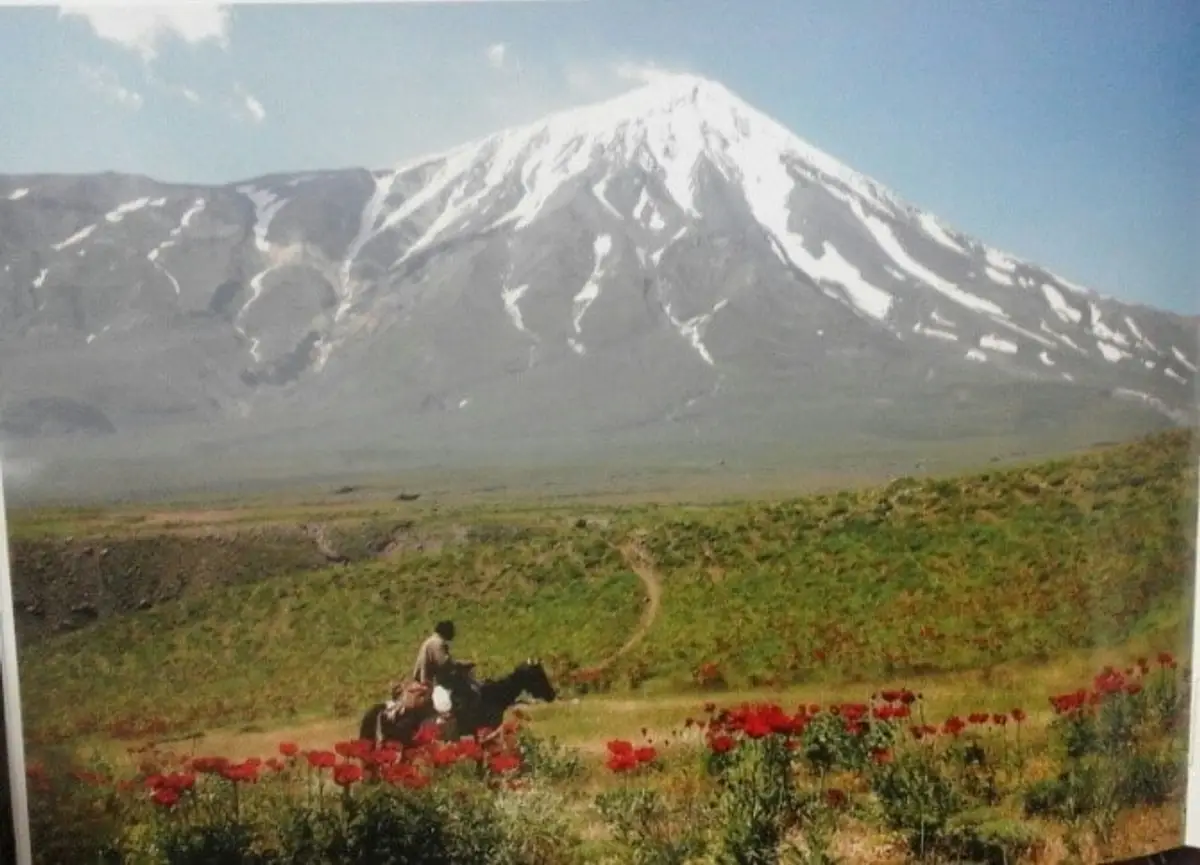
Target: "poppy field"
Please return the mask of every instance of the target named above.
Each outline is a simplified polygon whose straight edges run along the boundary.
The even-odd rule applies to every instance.
[[[13,546],[28,754],[43,862],[463,862],[715,862],[1094,861],[1177,845],[1182,831],[1195,477],[1188,435],[1175,432],[1054,461],[769,502],[433,508],[419,503],[313,504],[305,512],[255,504],[234,514],[64,511],[14,513]],[[559,694],[555,703],[520,706],[487,742],[426,739],[411,749],[354,742],[360,715],[411,662],[433,621],[445,616],[459,625],[454,654],[476,660],[483,676],[501,676],[530,655],[541,657]],[[69,619],[83,588],[95,612]],[[312,553],[312,524],[323,526],[323,552]]]
[[[785,708],[778,703],[706,704],[658,740],[609,739],[600,765],[588,766],[579,754],[542,741],[516,717],[498,730],[444,743],[429,725],[411,747],[347,740],[312,750],[284,741],[265,759],[181,754],[153,746],[129,748],[122,769],[101,761],[52,774],[42,763],[29,767],[40,860],[184,863],[615,862],[805,862],[940,860],[960,862],[1090,861],[1130,846],[1130,818],[1158,816],[1157,837],[1137,840],[1170,846],[1183,786],[1186,679],[1166,652],[1121,670],[1105,666],[1086,687],[1049,697],[1050,720],[1038,722],[1024,708],[936,717],[927,712],[923,695],[904,688],[880,690],[865,702]]]

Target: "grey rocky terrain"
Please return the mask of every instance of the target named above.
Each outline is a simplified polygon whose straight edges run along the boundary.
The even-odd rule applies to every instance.
[[[1004,433],[1032,435],[1061,424],[1088,424],[1097,440],[1188,421],[1195,416],[1196,320],[1106,297],[956,230],[809,145],[713,81],[680,75],[606,102],[562,113],[387,170],[356,169],[272,175],[214,187],[168,184],[137,176],[0,176],[0,435],[11,458],[42,466],[70,460],[192,460],[207,480],[242,477],[249,463],[342,471],[362,459],[379,466],[434,459],[557,458],[619,447],[678,454],[702,445],[706,454],[812,440],[928,442]]]

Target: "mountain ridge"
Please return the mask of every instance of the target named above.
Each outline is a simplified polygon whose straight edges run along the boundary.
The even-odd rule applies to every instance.
[[[964,399],[990,418],[989,396],[1019,382],[1052,415],[1062,384],[1106,417],[1106,400],[1123,400],[1144,428],[1194,421],[1195,322],[1182,315],[1100,294],[955,228],[810,144],[718,83],[695,76],[678,76],[384,168],[275,173],[219,185],[161,183],[145,176],[116,174],[0,176],[0,434],[51,454],[106,440],[109,454],[175,437],[189,446],[272,450],[283,436],[309,436],[312,451],[366,448],[389,440],[410,449],[577,439],[584,450],[607,435],[686,442],[860,433],[875,424],[866,405],[930,404],[950,415]],[[841,423],[819,419],[824,405]]]

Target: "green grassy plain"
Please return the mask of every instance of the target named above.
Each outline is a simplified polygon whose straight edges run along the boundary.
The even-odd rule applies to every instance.
[[[715,662],[734,688],[878,681],[985,669],[1003,662],[1043,662],[1080,649],[1119,647],[1132,639],[1182,649],[1187,629],[1195,481],[1189,436],[1175,432],[1070,458],[943,479],[898,479],[888,486],[787,500],[702,505],[418,507],[417,503],[358,503],[220,511],[207,523],[203,511],[131,513],[49,511],[16,514],[13,535],[18,573],[36,549],[45,568],[36,578],[44,593],[78,549],[138,545],[131,564],[143,578],[185,584],[200,552],[223,549],[218,576],[150,609],[113,615],[80,629],[26,642],[21,653],[27,721],[35,738],[99,733],[112,723],[156,716],[176,730],[230,721],[268,725],[302,716],[347,716],[375,699],[390,679],[408,668],[418,643],[435,618],[451,616],[460,624],[457,653],[479,660],[485,674],[500,674],[531,653],[545,658],[560,679],[613,653],[636,625],[646,600],[622,548],[642,549],[663,586],[662,608],[644,640],[613,667],[606,687],[646,695],[688,692],[697,666]],[[327,566],[295,524],[320,522],[351,563]],[[106,585],[133,575],[101,571]],[[409,544],[385,555],[389,536]]]
[[[543,658],[568,699],[531,710],[534,731],[596,755],[607,739],[673,730],[706,699],[826,703],[865,699],[880,686],[904,686],[925,692],[927,710],[935,716],[1026,707],[1032,722],[1049,719],[1048,695],[1085,686],[1098,666],[1167,651],[1187,659],[1197,483],[1191,435],[1178,431],[1060,459],[790,498],[695,504],[582,501],[436,504],[349,498],[248,505],[25,511],[12,515],[18,596],[69,607],[60,583],[104,597],[93,622],[64,631],[32,627],[20,650],[27,738],[35,750],[57,745],[122,749],[132,741],[201,738],[190,747],[235,756],[267,753],[283,738],[313,747],[353,736],[359,713],[410,668],[415,648],[437,618],[452,617],[460,626],[456,654],[478,660],[485,675],[502,674],[530,654]],[[1172,805],[1144,816],[1158,839],[1179,831]],[[642,639],[585,686],[576,674],[609,658],[636,632]],[[330,566],[302,525],[317,526],[345,563]],[[701,664],[714,664],[725,681],[715,692],[695,682]],[[647,579],[661,592],[660,604],[647,619]],[[145,610],[121,597],[155,596]]]

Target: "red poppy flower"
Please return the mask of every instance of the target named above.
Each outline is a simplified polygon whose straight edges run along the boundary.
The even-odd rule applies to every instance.
[[[279,751],[281,755],[290,758],[295,756],[300,752],[297,744],[289,742],[284,742],[279,745]]]
[[[220,757],[197,757],[192,760],[192,767],[194,771],[204,774],[222,774],[225,768],[230,765],[230,761],[226,758]]]
[[[414,737],[414,744],[418,746],[429,744],[440,739],[440,730],[435,723],[426,723],[419,729]]]
[[[767,720],[757,715],[747,719],[742,728],[742,732],[747,736],[751,738],[758,739],[764,738],[772,733],[772,729]]]
[[[966,725],[958,716],[953,716],[945,722],[943,729],[948,735],[955,736],[962,732]]]
[[[627,753],[611,753],[606,763],[607,768],[614,773],[621,773],[633,770],[638,766],[638,761],[635,755],[631,752]]]
[[[152,791],[150,798],[155,804],[165,808],[171,808],[179,802],[180,797],[179,793],[172,789],[167,787],[160,787]]]
[[[160,784],[161,788],[171,789],[179,793],[193,789],[195,782],[195,775],[189,772],[173,772],[161,777]]]
[[[221,774],[225,779],[235,783],[255,783],[258,779],[258,765],[247,761],[242,763],[230,765],[225,767]]]
[[[726,753],[734,748],[735,741],[732,737],[726,734],[719,734],[709,739],[709,747],[714,753],[721,754]]]
[[[397,749],[389,747],[383,747],[374,753],[373,758],[376,765],[383,766],[390,765],[396,762],[400,759],[400,754]]]
[[[362,769],[359,765],[351,763],[343,763],[335,767],[333,774],[333,779],[335,783],[344,788],[348,788],[362,779],[363,775]]]
[[[312,768],[321,769],[333,768],[337,762],[337,757],[334,753],[327,751],[311,751],[306,754],[307,761]]]
[[[608,742],[606,746],[609,753],[613,755],[632,755],[634,748],[631,742],[624,740],[613,740]]]
[[[489,770],[495,774],[502,774],[519,769],[521,765],[521,761],[519,757],[511,754],[500,754],[491,758],[488,764]]]
[[[1014,721],[1019,724],[1026,720],[1026,714],[1021,708],[1016,708],[1011,711],[1011,715]]]
[[[877,764],[881,765],[891,763],[893,760],[892,752],[886,748],[873,748],[871,751],[871,759]]]

